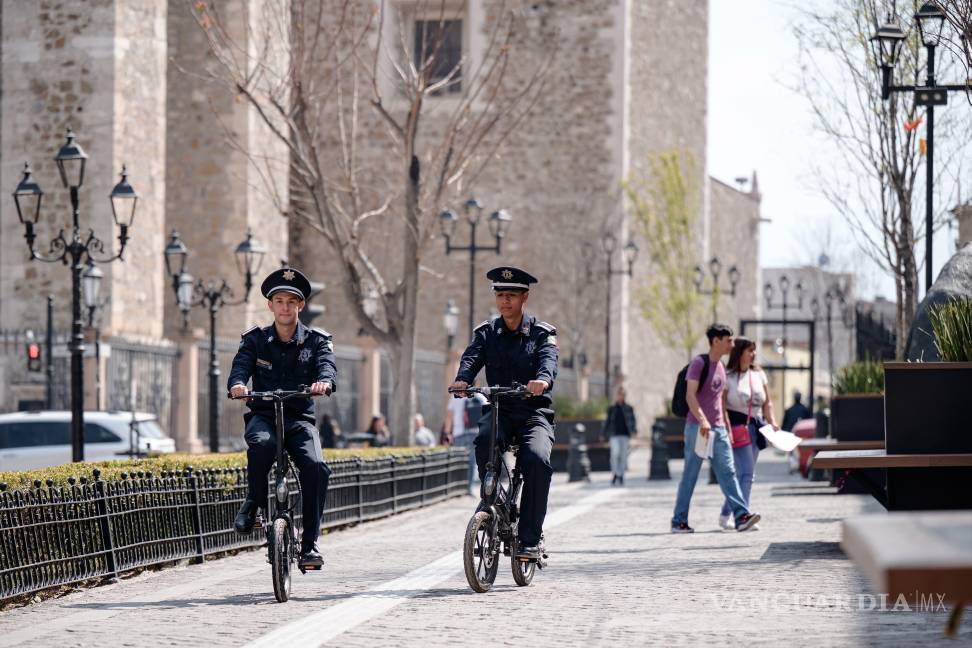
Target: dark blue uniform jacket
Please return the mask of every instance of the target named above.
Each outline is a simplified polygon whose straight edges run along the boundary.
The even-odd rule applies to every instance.
[[[462,355],[456,380],[472,384],[480,370],[484,367],[488,385],[508,386],[515,382],[525,385],[532,380],[543,380],[550,386],[545,393],[519,402],[519,406],[534,409],[551,407],[552,401],[550,394],[557,374],[558,350],[555,327],[524,312],[519,329],[510,332],[501,316],[485,321],[476,327],[470,344]]]
[[[309,387],[316,382],[328,382],[335,392],[337,372],[331,335],[323,329],[307,327],[299,322],[294,335],[289,342],[283,342],[278,339],[274,325],[262,328],[256,326],[243,333],[239,349],[233,361],[227,384],[228,389],[237,384],[246,384],[252,377],[252,391],[270,391],[275,389],[296,390],[302,385]],[[300,418],[313,422],[315,418],[312,399],[293,399],[285,402],[285,417],[290,418]],[[273,417],[273,401],[249,400],[248,405],[251,411]]]

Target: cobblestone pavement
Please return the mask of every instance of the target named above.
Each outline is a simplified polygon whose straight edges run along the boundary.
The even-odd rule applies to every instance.
[[[788,475],[782,459],[763,453],[752,503],[764,516],[760,531],[744,533],[718,531],[719,488],[699,481],[690,518],[698,533],[674,536],[667,532],[682,462],[672,461],[672,481],[646,481],[647,452],[634,452],[626,487],[611,489],[606,473],[596,473],[591,484],[567,485],[559,473],[551,497],[551,511],[576,516],[547,531],[550,567],[537,575],[531,588],[516,588],[507,567],[502,568],[493,590],[484,596],[468,590],[456,554],[475,501],[466,497],[325,536],[321,543],[326,559],[325,571],[295,577],[291,602],[275,604],[263,552],[251,552],[210,562],[151,573],[0,614],[0,646],[240,646],[302,620],[314,635],[344,647],[481,645],[578,646],[628,646],[715,643],[778,644],[787,640],[813,646],[941,644],[946,611],[906,610],[889,600],[885,607],[838,547],[841,518],[880,509],[866,496],[831,496],[822,486]],[[968,611],[957,645],[972,645],[972,619]]]

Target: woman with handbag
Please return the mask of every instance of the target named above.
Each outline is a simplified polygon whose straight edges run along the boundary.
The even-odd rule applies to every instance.
[[[760,449],[766,448],[766,439],[756,430],[768,422],[774,429],[778,429],[768,388],[768,381],[764,372],[755,364],[756,346],[754,341],[741,336],[735,338],[734,345],[729,357],[727,368],[727,388],[723,394],[724,402],[729,417],[730,433],[737,477],[745,503],[749,505],[752,485],[755,477],[755,466]],[[720,512],[719,524],[724,529],[733,528],[732,517],[727,501]]]

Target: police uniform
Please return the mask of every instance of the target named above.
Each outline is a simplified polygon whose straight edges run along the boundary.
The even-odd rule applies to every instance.
[[[299,321],[291,339],[284,341],[279,338],[274,324],[261,328],[256,326],[244,332],[228,378],[228,388],[245,384],[252,378],[252,391],[294,390],[320,382],[330,383],[332,393],[336,388],[337,373],[331,335],[323,329],[307,327]],[[298,469],[303,502],[303,542],[305,547],[317,541],[331,471],[323,460],[319,435],[314,423],[314,408],[312,398],[285,400],[284,419],[286,450]],[[276,437],[273,401],[248,400],[249,412],[244,415],[247,447],[249,493],[244,508],[248,505],[265,507],[268,496],[268,473],[276,458]],[[289,292],[303,299],[310,291],[309,281],[298,270],[282,268],[268,275],[261,287],[262,294],[269,299],[278,292]]]
[[[550,458],[554,438],[552,401],[550,392],[557,374],[558,350],[555,327],[524,312],[517,330],[509,330],[502,316],[487,320],[475,328],[471,342],[462,355],[456,381],[473,384],[478,373],[484,368],[488,385],[509,386],[515,382],[526,386],[532,379],[547,382],[548,388],[542,395],[520,400],[504,400],[500,413],[500,436],[504,443],[519,441],[519,465],[524,478],[519,527],[519,544],[525,547],[535,547],[540,541],[552,474]],[[508,290],[525,291],[537,280],[526,272],[509,266],[495,269],[486,274],[492,280],[494,291]],[[480,430],[475,442],[476,459],[481,479],[489,458],[491,419],[486,405],[479,423]]]

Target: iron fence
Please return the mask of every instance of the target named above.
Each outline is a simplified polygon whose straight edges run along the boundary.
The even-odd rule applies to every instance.
[[[97,469],[92,480],[70,478],[66,488],[35,481],[32,489],[8,492],[5,484],[0,484],[0,601],[50,588],[98,579],[110,579],[132,570],[182,560],[201,562],[209,554],[260,546],[266,539],[260,528],[242,536],[233,530],[233,519],[247,492],[246,469],[198,470],[189,467],[181,473],[163,471],[159,476],[138,471],[111,481],[102,480]],[[363,460],[359,458],[328,462],[332,470],[322,528],[335,528],[390,515],[466,493],[467,450],[452,448],[418,455]],[[299,492],[296,483],[290,484],[296,524],[301,525]]]
[[[173,346],[141,344],[120,338],[111,338],[109,342],[111,349],[106,372],[107,406],[109,410],[125,411],[131,409],[149,412],[156,416],[162,429],[167,433],[172,433],[171,424],[174,388],[174,377],[179,351]]]

